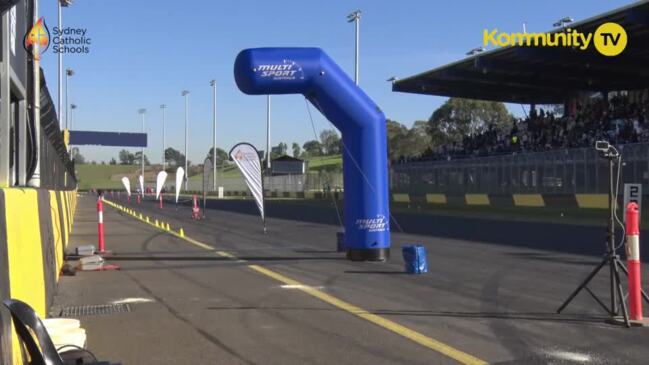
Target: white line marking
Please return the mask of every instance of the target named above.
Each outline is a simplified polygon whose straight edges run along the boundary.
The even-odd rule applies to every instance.
[[[145,303],[154,302],[154,300],[149,298],[141,298],[134,297],[130,298],[124,298],[112,301],[111,304],[128,304]]]

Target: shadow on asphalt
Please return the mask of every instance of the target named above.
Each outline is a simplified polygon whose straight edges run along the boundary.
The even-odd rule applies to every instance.
[[[533,312],[464,312],[442,311],[416,310],[386,310],[378,309],[376,310],[368,310],[368,313],[379,315],[392,316],[424,316],[437,317],[460,318],[491,319],[517,320],[538,321],[548,322],[596,324],[602,324],[609,318],[602,316],[578,315],[560,315],[555,313]],[[258,310],[264,311],[339,311],[335,308],[305,307],[269,306],[212,306],[204,308],[208,310],[229,311]]]
[[[399,212],[393,214],[405,233],[502,245],[559,252],[564,253],[597,256],[605,255],[606,228],[604,221],[601,226],[594,226],[539,222],[507,221],[492,219],[443,216]],[[278,202],[268,201],[266,208],[267,217],[306,222],[335,225],[339,225],[335,208],[322,205],[307,205],[303,203],[286,201]],[[258,215],[257,207],[252,200],[208,200],[206,208],[253,215]],[[649,250],[642,250],[641,255],[643,260],[649,260]],[[620,243],[621,231],[617,231],[615,240]],[[649,233],[642,230],[641,235]],[[397,227],[393,224],[393,233]]]
[[[395,316],[419,316],[438,317],[461,318],[494,319],[539,321],[548,322],[559,322],[563,323],[567,322],[576,323],[590,323],[603,324],[608,317],[601,316],[577,315],[568,315],[552,313],[534,312],[464,312],[442,311],[410,310],[375,310],[371,312],[378,315]]]
[[[254,262],[290,261],[346,261],[346,259],[342,257],[323,257],[307,256],[309,257],[291,256],[286,257],[280,256],[238,256],[234,258],[218,256],[202,256],[198,255],[194,256],[175,256],[165,255],[155,256],[133,255],[126,256],[114,255],[105,256],[105,259],[111,261],[231,261],[242,260]]]
[[[403,275],[408,273],[401,271],[363,271],[349,270],[344,272],[344,273],[351,274],[375,274],[394,275]]]

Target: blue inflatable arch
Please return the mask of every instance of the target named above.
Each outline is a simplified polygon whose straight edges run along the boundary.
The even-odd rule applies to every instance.
[[[390,244],[390,221],[387,176],[387,144],[385,116],[375,104],[340,68],[328,55],[318,48],[258,48],[243,50],[236,58],[234,71],[236,82],[240,90],[247,94],[257,95],[276,94],[302,94],[327,118],[341,131],[343,143],[344,204],[345,242],[348,258],[352,260],[388,260]]]

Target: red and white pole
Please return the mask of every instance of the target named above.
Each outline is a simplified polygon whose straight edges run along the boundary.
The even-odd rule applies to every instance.
[[[200,210],[198,206],[197,195],[193,195],[193,200],[192,215],[192,219],[200,219]]]
[[[159,208],[162,209],[163,209],[163,193],[160,193],[159,198]]]
[[[97,201],[98,223],[98,248],[99,252],[105,252],[104,226],[103,221],[103,202],[101,196]]]
[[[630,320],[641,321],[643,320],[641,277],[640,250],[639,243],[639,217],[638,206],[635,202],[631,202],[627,205],[626,212],[626,251],[628,270],[629,311],[630,316]]]

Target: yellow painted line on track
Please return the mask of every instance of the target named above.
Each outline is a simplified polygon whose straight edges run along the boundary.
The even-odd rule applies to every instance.
[[[349,313],[357,316],[404,337],[455,360],[463,364],[471,365],[486,364],[488,363],[471,355],[470,355],[404,326],[390,320],[369,312],[351,304],[330,295],[318,289],[303,284],[297,281],[265,268],[257,265],[249,265],[248,267],[266,276],[288,285],[294,285],[297,289],[317,298],[338,308]]]
[[[399,335],[423,346],[457,361],[462,364],[469,365],[479,365],[488,364],[487,362],[409,328],[344,301],[326,293],[318,289],[304,284],[298,281],[258,265],[248,265],[247,267],[258,273],[287,285],[293,285],[299,290],[348,313],[354,315]],[[236,256],[230,253],[223,251],[215,251],[214,247],[208,245],[186,236],[181,236],[175,232],[162,229],[131,214],[135,218],[144,223],[159,229],[173,235],[194,245],[210,251],[214,251],[217,255],[231,259],[238,260]],[[104,201],[119,210],[124,210],[121,206],[106,200]]]

